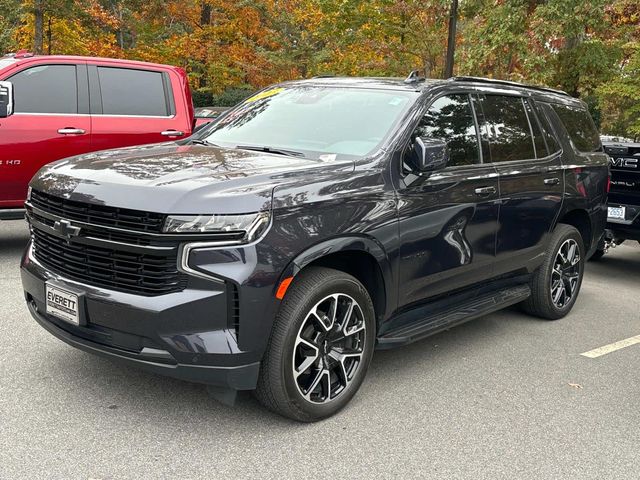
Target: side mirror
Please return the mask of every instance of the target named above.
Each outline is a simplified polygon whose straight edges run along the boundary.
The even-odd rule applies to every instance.
[[[439,139],[435,139],[416,137],[413,144],[414,156],[416,163],[415,167],[421,172],[428,172],[438,170],[446,167],[450,156],[449,149],[446,142]]]
[[[4,81],[0,81],[0,118],[5,118],[13,114],[13,86],[11,82]]]

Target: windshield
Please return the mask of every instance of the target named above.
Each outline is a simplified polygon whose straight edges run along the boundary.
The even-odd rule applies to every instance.
[[[230,113],[202,133],[201,139],[207,142],[228,147],[252,147],[266,151],[283,150],[300,153],[306,157],[329,161],[339,158],[364,156],[372,152],[379,146],[412,103],[418,96],[417,92],[403,91],[309,86],[276,87],[261,92],[246,100]]]

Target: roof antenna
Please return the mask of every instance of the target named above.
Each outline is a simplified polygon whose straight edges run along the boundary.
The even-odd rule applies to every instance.
[[[418,70],[413,70],[403,82],[408,84],[413,83],[424,80],[424,77],[420,77],[420,71]]]

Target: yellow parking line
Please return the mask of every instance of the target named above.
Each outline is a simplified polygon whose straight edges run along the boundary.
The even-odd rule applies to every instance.
[[[592,358],[596,358],[621,349],[630,346],[637,344],[640,344],[640,334],[632,337],[597,348],[580,354],[585,357]]]

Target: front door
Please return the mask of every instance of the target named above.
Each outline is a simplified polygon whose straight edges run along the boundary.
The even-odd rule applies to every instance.
[[[100,150],[155,143],[181,139],[190,135],[192,128],[185,113],[181,111],[182,105],[176,105],[170,78],[167,72],[149,69],[119,67],[103,65],[88,65],[91,90],[92,132],[92,149]]]
[[[410,156],[412,151],[411,145],[407,146],[403,167],[403,180],[398,196],[400,247],[399,276],[399,307],[421,302],[427,298],[468,286],[491,277],[493,267],[499,202],[498,177],[495,168],[490,164],[483,164],[479,137],[469,94],[462,93],[438,97],[431,104],[412,137],[431,137],[447,141],[450,151],[450,160],[447,168],[426,174],[420,174],[413,169]]]
[[[56,160],[84,153],[90,150],[91,121],[88,112],[88,96],[85,65],[69,64],[44,64],[28,67],[6,79],[14,84],[14,115],[0,120],[0,207],[21,207],[26,197],[28,183],[33,176],[43,165]]]

